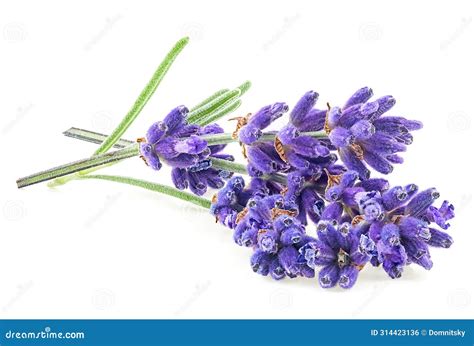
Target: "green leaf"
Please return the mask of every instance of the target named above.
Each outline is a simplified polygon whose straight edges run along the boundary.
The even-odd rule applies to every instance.
[[[237,87],[241,92],[241,96],[247,92],[250,88],[252,84],[251,83],[250,81],[247,81],[245,82],[239,86]]]
[[[206,117],[197,122],[198,125],[204,126],[211,123],[215,122],[221,118],[231,113],[240,107],[242,103],[240,99],[239,99],[224,105],[217,109]]]
[[[231,101],[235,100],[239,97],[241,93],[240,89],[235,89],[226,92],[213,100],[209,102],[189,113],[187,119],[189,123],[197,123],[200,119],[205,117],[223,105]]]
[[[196,105],[192,108],[190,109],[190,113],[191,112],[199,108],[212,101],[216,98],[220,96],[229,91],[229,89],[223,89],[219,90],[213,94]]]
[[[117,142],[137,117],[145,105],[154,93],[156,89],[161,82],[176,58],[190,40],[187,36],[178,41],[166,56],[155,72],[152,77],[135,102],[132,107],[116,128],[113,131],[110,135],[95,152],[94,155],[98,155],[107,151]]]
[[[123,160],[131,157],[135,157],[139,155],[139,148],[137,142],[122,149],[97,155],[84,159],[56,167],[37,173],[31,175],[17,180],[17,184],[18,188],[21,188],[38,183],[50,180],[58,177],[69,178],[64,176],[84,170],[91,169],[98,167],[103,167]],[[49,186],[57,186],[55,182]],[[59,184],[64,183],[61,179]]]

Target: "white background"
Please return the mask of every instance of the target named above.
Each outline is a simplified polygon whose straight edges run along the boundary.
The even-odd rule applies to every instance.
[[[237,2],[207,1],[74,1],[2,1],[0,8],[0,134],[1,138],[0,201],[0,317],[9,318],[473,318],[473,309],[473,135],[472,112],[473,78],[473,6],[471,1],[390,1],[241,1]],[[390,280],[381,269],[366,268],[351,291],[320,289],[316,280],[299,279],[276,282],[253,273],[249,266],[250,250],[234,245],[230,231],[215,223],[209,213],[180,201],[131,187],[100,181],[76,181],[52,191],[43,184],[17,191],[15,181],[18,177],[90,155],[95,146],[65,138],[60,133],[72,125],[107,133],[122,118],[169,48],[184,34],[192,39],[126,137],[132,139],[142,135],[148,126],[178,104],[192,105],[219,88],[236,86],[248,78],[254,83],[237,115],[244,114],[271,102],[286,101],[292,106],[303,93],[312,88],[320,93],[320,103],[340,104],[357,88],[368,85],[379,95],[393,94],[399,102],[390,113],[424,121],[425,126],[405,155],[405,164],[396,168],[390,179],[395,184],[417,183],[423,188],[434,186],[457,207],[457,216],[449,230],[456,241],[450,250],[432,250],[434,266],[430,273],[419,267],[408,267],[401,280]],[[137,158],[106,171],[169,183],[168,173],[148,170]]]

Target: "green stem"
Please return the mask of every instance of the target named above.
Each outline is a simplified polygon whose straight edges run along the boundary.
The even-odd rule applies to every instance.
[[[226,160],[217,158],[212,158],[211,156],[212,167],[222,170],[224,170],[240,174],[248,174],[246,166],[242,164],[231,161]],[[270,180],[270,179],[282,184],[287,184],[286,176],[284,174],[277,173],[264,175],[261,177],[264,179]]]
[[[116,163],[128,158],[139,155],[139,151],[138,144],[128,140],[121,139],[113,145],[118,148],[123,148],[114,152],[102,154],[78,161],[67,164],[44,171],[20,179],[16,182],[19,188],[56,178],[53,182],[49,183],[50,187],[61,185],[71,180],[79,178],[99,169]],[[75,128],[71,128],[63,133],[67,136],[94,143],[100,143],[108,137],[106,135],[95,132]],[[237,142],[237,139],[232,138],[232,134],[226,133],[221,134],[204,135],[200,137],[205,139],[209,146]],[[240,164],[224,160],[213,159],[216,168],[235,172],[241,174],[247,174],[245,165]],[[263,177],[284,183],[286,180],[285,176],[280,174],[274,174]],[[323,138],[327,136],[324,131],[319,131],[315,132],[306,132],[301,135],[308,135],[317,138]],[[273,141],[276,135],[275,133],[264,133],[258,141]]]
[[[122,176],[106,175],[85,175],[80,177],[80,179],[96,179],[109,181],[126,184],[139,187],[156,192],[174,197],[188,202],[204,208],[209,209],[211,205],[211,201],[205,198],[197,196],[187,192],[182,191],[172,187],[160,184],[138,179],[127,177]]]
[[[137,117],[143,108],[154,93],[157,88],[170,68],[173,62],[189,41],[188,36],[178,41],[166,56],[155,72],[152,77],[135,102],[132,107],[120,123],[106,139],[95,152],[94,155],[98,155],[107,151],[117,142]]]
[[[17,180],[17,184],[18,188],[21,188],[38,183],[60,177],[94,167],[108,165],[115,162],[121,161],[128,158],[137,156],[139,152],[138,144],[134,144],[115,151],[102,154],[63,165],[49,169]]]

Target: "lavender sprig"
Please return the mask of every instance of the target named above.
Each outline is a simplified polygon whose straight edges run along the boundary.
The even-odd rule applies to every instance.
[[[440,195],[434,187],[419,192],[417,185],[391,186],[384,178],[370,178],[371,169],[387,175],[393,171],[393,164],[403,164],[401,155],[413,141],[412,131],[422,128],[422,122],[385,114],[396,104],[393,96],[383,96],[371,102],[372,90],[366,87],[355,92],[342,107],[327,105],[327,109],[315,108],[319,95],[314,91],[306,92],[289,113],[289,122],[277,131],[268,130],[272,123],[291,109],[284,101],[266,105],[253,114],[238,118],[237,129],[232,133],[226,133],[215,121],[241,106],[240,97],[251,84],[247,82],[235,89],[221,89],[190,110],[183,105],[175,107],[162,119],[152,124],[143,137],[135,142],[119,138],[141,110],[130,112],[111,136],[74,128],[64,132],[66,136],[99,144],[101,148],[118,148],[115,152],[105,153],[45,171],[18,180],[19,187],[78,172],[64,179],[97,179],[132,185],[175,197],[208,209],[218,222],[233,230],[233,239],[238,245],[252,249],[250,264],[254,272],[278,280],[297,277],[316,278],[322,288],[339,287],[346,289],[354,286],[361,270],[370,264],[381,268],[393,279],[400,278],[406,266],[416,264],[429,271],[433,265],[429,247],[449,248],[453,243],[452,237],[446,232],[454,215],[454,206],[445,200],[439,208],[433,205]],[[158,171],[165,164],[171,167],[171,179],[176,188],[129,177],[86,174],[94,170],[139,155],[151,169]],[[240,143],[247,165],[234,162],[234,156],[225,153],[226,144]],[[203,197],[209,188],[217,190],[211,201]],[[246,174],[251,177],[247,182],[235,173]],[[152,81],[144,95],[154,92]],[[316,226],[316,232],[311,231],[312,223]]]

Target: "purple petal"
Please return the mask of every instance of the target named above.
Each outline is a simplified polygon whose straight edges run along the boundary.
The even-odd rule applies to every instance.
[[[392,96],[388,95],[380,98],[375,101],[378,103],[378,109],[370,116],[370,120],[375,120],[388,111],[395,105],[396,101]]]
[[[201,196],[207,191],[207,185],[204,179],[197,173],[192,172],[188,172],[188,176],[189,186],[190,190],[195,194]]]
[[[276,165],[275,161],[269,156],[258,146],[249,146],[247,149],[247,156],[251,164],[259,171],[266,173],[272,173],[276,171],[278,167]]]
[[[290,120],[294,125],[299,126],[305,118],[308,113],[315,105],[319,95],[313,91],[308,91],[297,103],[290,114]]]
[[[172,110],[166,116],[163,121],[166,124],[167,128],[166,133],[167,135],[171,135],[183,125],[187,124],[186,123],[185,119],[189,111],[185,106],[178,106]]]
[[[335,147],[340,148],[346,147],[354,143],[355,138],[351,131],[342,127],[335,127],[329,134],[329,138],[331,142]]]
[[[367,164],[373,168],[377,171],[384,174],[390,174],[393,170],[393,166],[384,158],[380,155],[376,153],[369,151],[365,151],[364,154],[364,159],[367,163]]]
[[[333,220],[337,221],[339,220],[341,216],[343,211],[343,207],[341,203],[337,202],[334,202],[325,207],[323,211],[321,216],[321,220],[333,221]]]
[[[345,109],[354,105],[367,102],[373,95],[373,92],[371,88],[367,87],[363,87],[355,92],[348,100],[346,103],[343,108]]]
[[[151,125],[147,132],[146,137],[147,142],[152,144],[156,144],[165,134],[167,127],[165,123],[161,121],[160,121]]]
[[[355,266],[349,265],[344,267],[340,270],[339,285],[341,288],[348,289],[354,286],[354,285],[357,280],[358,275],[359,271]]]
[[[268,275],[270,268],[269,268],[273,258],[270,254],[264,252],[259,250],[256,250],[252,256],[250,262],[253,271],[259,274],[264,276]]]
[[[281,249],[278,254],[278,258],[280,262],[280,263],[287,273],[295,275],[299,273],[299,265],[297,264],[298,254],[299,256],[298,250],[297,250],[292,246],[286,246]]]
[[[149,167],[150,167],[154,170],[160,170],[162,166],[160,160],[156,154],[155,150],[153,150],[153,146],[151,144],[147,143],[140,143],[140,152]]]
[[[453,240],[451,236],[444,232],[437,230],[433,228],[428,229],[430,230],[431,236],[429,242],[428,240],[428,245],[436,247],[447,248],[448,248],[453,244]]]
[[[311,109],[307,114],[297,127],[299,131],[303,132],[314,131],[319,131],[323,129],[325,124],[327,110]]]
[[[374,178],[370,179],[364,180],[358,183],[357,186],[359,186],[363,188],[367,191],[377,191],[382,192],[388,190],[389,186],[389,184],[388,180],[381,178]]]
[[[276,256],[271,262],[269,268],[270,274],[274,280],[279,280],[283,279],[286,275],[285,274],[285,270],[281,264],[280,263],[279,259]]]
[[[382,202],[385,209],[389,211],[398,207],[402,205],[408,198],[408,194],[405,190],[405,189],[400,186],[395,186],[397,187],[394,187],[382,194]]]
[[[418,216],[424,213],[428,208],[428,207],[432,205],[435,200],[439,198],[440,194],[435,188],[430,188],[415,195],[408,204],[406,208],[405,213],[412,216]]]
[[[336,263],[331,265],[325,266],[319,273],[319,283],[322,288],[330,288],[335,286],[339,281],[340,276],[340,272],[339,268]]]
[[[359,175],[360,179],[363,180],[370,178],[370,171],[368,170],[360,159],[358,159],[356,155],[351,148],[341,148],[339,151],[341,161],[346,165],[348,169],[356,171]]]
[[[175,144],[174,149],[176,151],[180,153],[197,154],[198,154],[204,151],[207,147],[207,142],[203,139],[200,137],[194,135],[184,140],[179,141]]]
[[[180,168],[173,168],[171,172],[172,181],[176,188],[183,190],[187,188],[188,186],[187,176],[186,169]]]
[[[414,239],[404,239],[403,246],[404,246],[409,260],[419,265],[428,270],[432,268],[433,264],[429,253],[428,246],[425,242],[420,240]]]

